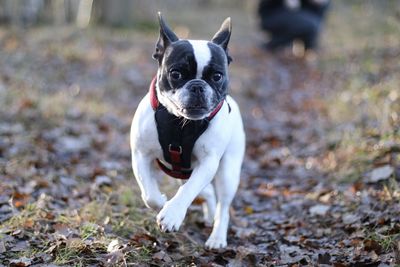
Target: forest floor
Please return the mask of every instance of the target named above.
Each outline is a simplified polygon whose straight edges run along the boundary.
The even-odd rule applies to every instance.
[[[398,3],[394,1],[366,1],[361,4],[339,1],[332,9],[323,39],[320,55],[315,63],[292,57],[288,53],[270,54],[258,48],[262,38],[239,19],[234,28],[230,50],[234,60],[231,66],[231,93],[241,106],[247,137],[247,146],[240,187],[232,205],[228,248],[218,251],[205,250],[203,246],[211,230],[202,221],[200,200],[192,206],[179,233],[161,233],[155,222],[155,213],[144,207],[130,165],[129,132],[131,119],[156,70],[156,62],[150,59],[158,30],[145,31],[99,28],[84,30],[42,27],[25,30],[0,27],[0,266],[144,266],[148,265],[207,266],[295,266],[303,265],[350,266],[394,266],[400,263],[400,77],[400,44]],[[175,189],[167,178],[163,188],[171,195]],[[218,24],[225,18],[218,15]]]

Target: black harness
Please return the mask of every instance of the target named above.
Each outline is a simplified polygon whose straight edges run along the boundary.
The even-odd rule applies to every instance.
[[[155,113],[155,118],[157,129],[159,142],[163,151],[163,155],[164,161],[156,159],[158,166],[167,174],[172,177],[180,179],[188,179],[192,172],[191,165],[192,151],[196,141],[204,132],[208,127],[210,122],[222,107],[224,100],[220,102],[210,116],[201,120],[188,120],[171,114],[158,100],[155,87],[156,83],[156,76],[152,81],[150,87],[150,97],[151,105]],[[166,165],[167,162],[170,166],[170,167]]]

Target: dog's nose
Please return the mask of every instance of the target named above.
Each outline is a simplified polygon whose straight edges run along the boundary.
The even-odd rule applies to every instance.
[[[190,87],[190,92],[195,93],[203,93],[204,91],[204,87],[201,85],[199,84],[195,84]]]

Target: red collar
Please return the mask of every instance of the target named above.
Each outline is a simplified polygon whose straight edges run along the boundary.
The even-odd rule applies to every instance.
[[[157,76],[156,76],[152,79],[149,90],[150,96],[150,102],[153,109],[154,110],[156,110],[160,104],[159,101],[157,97],[156,86]],[[223,105],[224,100],[223,99],[211,113],[207,118],[208,120],[212,120],[218,112],[219,112]]]
[[[154,110],[156,110],[159,105],[159,102],[157,96],[156,90],[156,86],[157,76],[156,76],[152,79],[149,90],[150,96],[150,102],[153,109]]]

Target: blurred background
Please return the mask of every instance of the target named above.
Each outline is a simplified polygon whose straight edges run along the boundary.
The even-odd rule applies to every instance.
[[[186,17],[190,15],[180,14],[182,10],[199,9],[208,10],[217,7],[223,8],[234,7],[239,10],[243,10],[246,6],[253,5],[250,3],[243,3],[242,1],[206,0],[186,1],[188,0],[169,0],[165,1],[155,0],[146,1],[134,0],[120,0],[112,2],[106,1],[75,0],[55,1],[38,0],[18,1],[2,0],[0,18],[2,23],[24,26],[43,25],[55,25],[70,24],[84,28],[89,25],[103,25],[121,27],[154,27],[154,14],[158,11],[176,11],[175,15]],[[183,18],[177,18],[178,21]]]
[[[400,189],[400,0],[332,0],[321,29],[319,46],[311,61],[293,46],[277,51],[266,50],[264,44],[271,36],[260,29],[260,19],[257,14],[258,1],[220,0],[54,0],[0,0],[0,264],[22,266],[38,263],[84,266],[111,263],[168,264],[173,263],[206,265],[211,263],[260,265],[327,264],[365,266],[389,266],[400,261]],[[144,207],[130,165],[129,133],[130,123],[138,103],[148,90],[149,83],[157,70],[157,62],[151,58],[158,35],[157,11],[161,11],[166,21],[180,38],[210,39],[228,15],[232,18],[233,30],[229,48],[233,61],[230,66],[230,93],[240,104],[247,135],[247,147],[240,188],[234,202],[228,243],[233,246],[222,254],[201,249],[211,229],[202,224],[199,205],[188,213],[187,223],[178,234],[159,233],[154,221],[155,214]],[[175,189],[166,182],[164,188],[171,197]]]

